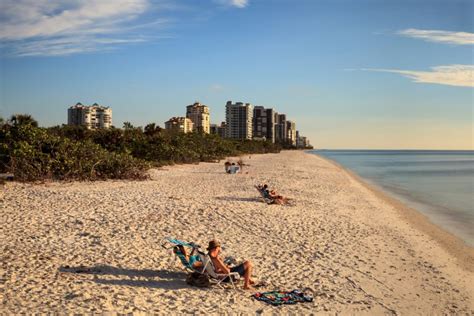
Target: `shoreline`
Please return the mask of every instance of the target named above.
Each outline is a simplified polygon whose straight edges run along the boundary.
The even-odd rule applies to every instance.
[[[461,267],[470,272],[474,272],[474,248],[468,244],[460,237],[446,230],[442,227],[432,222],[429,217],[418,210],[405,204],[403,201],[391,196],[379,186],[370,183],[354,172],[333,160],[318,154],[312,154],[304,152],[309,155],[315,155],[336,167],[370,191],[376,196],[394,207],[398,212],[410,225],[428,235],[444,248],[450,254],[457,258]]]

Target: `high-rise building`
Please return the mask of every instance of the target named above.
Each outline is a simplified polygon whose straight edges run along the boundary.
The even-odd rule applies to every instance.
[[[77,104],[68,108],[68,125],[84,126],[88,129],[97,129],[110,128],[112,125],[112,109],[109,107],[101,106],[95,103],[91,106],[87,106],[77,103]]]
[[[296,131],[296,147],[299,148],[307,148],[311,146],[308,138],[304,136],[303,136],[298,132],[300,131]]]
[[[186,111],[186,117],[190,119],[193,123],[193,131],[200,131],[209,134],[210,132],[210,117],[209,108],[205,105],[198,102],[194,102],[196,103],[187,106]]]
[[[287,129],[286,116],[285,114],[281,114],[275,113],[275,136],[276,142],[283,143],[287,142]]]
[[[297,129],[296,134],[296,147],[299,148],[303,148],[302,144],[303,138],[303,137]]]
[[[226,125],[225,134],[226,138],[241,139],[252,139],[252,128],[253,116],[252,105],[248,103],[237,102],[233,104],[231,100],[226,103]]]
[[[193,123],[189,118],[183,117],[172,117],[166,122],[165,123],[165,129],[168,130],[175,132],[187,133],[192,132],[193,128]]]
[[[210,133],[212,134],[216,134],[223,138],[225,138],[225,129],[226,123],[222,121],[220,126],[216,124],[211,124],[210,127]]]
[[[295,122],[288,120],[286,122],[287,129],[286,127],[287,132],[286,139],[288,144],[291,144],[292,146],[296,146],[296,126]]]
[[[271,108],[265,108],[262,106],[255,106],[253,112],[253,139],[259,139],[268,140],[274,143],[275,141],[275,111]]]

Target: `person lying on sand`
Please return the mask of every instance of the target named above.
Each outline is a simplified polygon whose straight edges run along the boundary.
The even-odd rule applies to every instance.
[[[239,275],[244,277],[244,289],[252,289],[251,284],[252,286],[255,282],[251,279],[251,275],[253,266],[251,262],[247,260],[241,264],[233,267],[229,267],[229,266],[225,264],[219,255],[222,251],[220,242],[216,240],[211,240],[207,249],[210,257],[215,268],[217,273],[229,274],[231,272],[235,272],[239,273]]]

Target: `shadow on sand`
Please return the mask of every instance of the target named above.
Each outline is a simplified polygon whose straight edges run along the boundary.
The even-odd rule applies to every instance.
[[[119,268],[106,265],[98,265],[91,267],[81,266],[73,267],[67,266],[62,266],[57,270],[60,272],[78,274],[90,274],[95,276],[91,281],[100,284],[123,286],[127,286],[168,289],[180,289],[189,287],[185,282],[187,274],[184,272],[171,271],[167,270],[135,269]],[[122,276],[128,277],[124,279],[110,279],[100,278],[101,275]]]

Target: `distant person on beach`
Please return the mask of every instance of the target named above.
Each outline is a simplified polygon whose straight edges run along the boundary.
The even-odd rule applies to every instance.
[[[262,192],[265,198],[271,198],[269,189],[268,188],[267,184],[260,184],[256,186],[258,190]]]
[[[239,265],[232,267],[227,266],[219,255],[222,251],[220,242],[216,240],[210,240],[207,250],[213,264],[217,273],[229,274],[231,272],[237,272],[240,276],[244,277],[244,289],[252,289],[251,285],[255,283],[251,278],[251,275],[253,266],[251,262],[247,260]]]
[[[282,205],[288,203],[290,199],[288,198],[286,198],[281,195],[277,194],[278,193],[274,190],[269,190],[267,183],[262,186],[262,185],[257,186],[264,192],[264,194],[275,201],[275,203]]]
[[[228,173],[234,174],[240,172],[240,167],[238,166],[234,163],[233,162],[229,168],[229,172]]]
[[[262,184],[264,185],[258,185],[257,187],[263,192],[264,192],[265,195],[270,196],[270,192],[269,192],[267,184]]]
[[[226,173],[230,173],[230,169],[231,163],[228,161],[226,161],[224,165],[225,167],[225,171]]]

